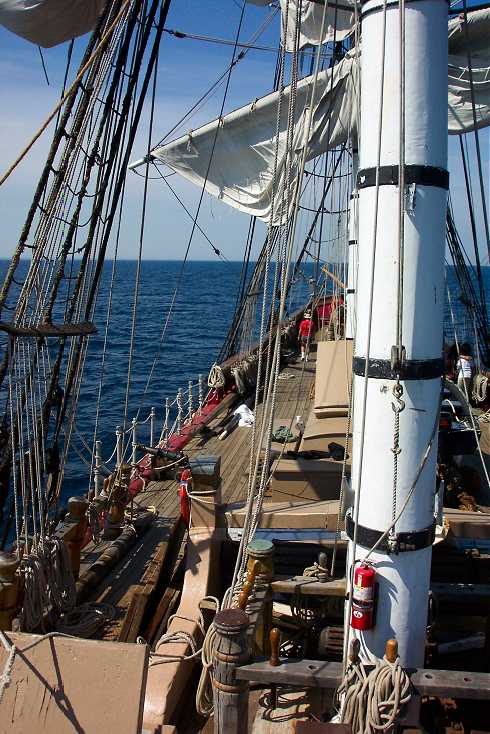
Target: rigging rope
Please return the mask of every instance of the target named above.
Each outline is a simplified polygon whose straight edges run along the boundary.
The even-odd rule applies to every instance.
[[[69,88],[64,94],[53,110],[26,146],[0,179],[0,186],[4,183],[19,164],[24,158],[58,113],[70,96],[74,94],[78,88],[86,72],[106,47],[115,28],[124,15],[133,0],[123,0],[122,5],[116,17],[102,37],[96,49],[86,63],[79,72],[74,81]]]

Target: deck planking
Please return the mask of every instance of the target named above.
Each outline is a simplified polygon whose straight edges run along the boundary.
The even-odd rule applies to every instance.
[[[125,557],[102,581],[92,595],[91,601],[110,603],[115,608],[115,617],[100,634],[100,639],[113,640],[118,639],[133,597],[141,588],[141,580],[151,565],[156,554],[165,552],[165,547],[171,540],[172,530],[180,514],[178,494],[178,483],[175,479],[149,483],[144,491],[135,497],[134,508],[142,510],[153,508],[157,514],[156,522],[138,540]],[[250,449],[252,430],[246,427],[238,427],[223,441],[213,436],[204,441],[202,436],[194,436],[184,450],[190,458],[200,455],[219,455],[221,459],[221,499],[223,503],[238,502],[245,499],[247,491]],[[313,352],[308,363],[299,362],[284,367],[281,371],[282,378],[278,380],[275,409],[275,417],[288,425],[293,421],[296,415],[302,415],[305,421],[311,406],[311,388],[314,383],[316,360]],[[102,541],[96,546],[92,543],[88,544],[83,552],[81,572],[91,565],[111,541]],[[261,420],[264,406],[260,404],[257,410],[257,421]],[[211,429],[225,417],[221,415],[209,424]]]

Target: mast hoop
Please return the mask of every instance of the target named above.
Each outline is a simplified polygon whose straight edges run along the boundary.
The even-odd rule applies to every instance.
[[[367,377],[376,379],[401,380],[425,380],[438,379],[444,374],[444,362],[442,358],[429,359],[423,360],[404,360],[399,369],[393,371],[392,366],[391,359],[387,359],[369,358]],[[353,359],[353,373],[363,378],[366,374],[366,357],[355,356]]]
[[[395,533],[386,537],[380,544],[376,546],[376,551],[388,554],[421,550],[432,545],[435,538],[436,521],[434,517],[433,522],[427,527],[418,531],[408,531]],[[364,548],[370,549],[374,547],[382,536],[385,535],[385,531],[377,530],[363,526],[358,524],[357,529],[356,544]],[[346,514],[346,533],[350,540],[353,540],[354,534],[355,524],[350,514]]]
[[[424,186],[430,186],[449,190],[449,174],[448,170],[432,166],[419,165],[413,164],[406,164],[404,167],[404,180],[405,186],[413,184]],[[399,182],[399,165],[382,165],[378,168],[372,167],[359,170],[357,178],[357,185],[359,189],[367,188],[376,186],[377,174],[379,174],[379,186],[389,185],[393,185],[397,186]]]

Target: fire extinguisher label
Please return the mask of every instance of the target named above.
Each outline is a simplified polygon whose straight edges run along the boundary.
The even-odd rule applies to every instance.
[[[354,596],[357,601],[368,602],[373,601],[373,586],[365,587],[354,584]]]

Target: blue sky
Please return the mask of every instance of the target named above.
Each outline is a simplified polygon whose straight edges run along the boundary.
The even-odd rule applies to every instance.
[[[66,45],[43,51],[51,86],[46,85],[37,47],[0,28],[0,104],[2,133],[0,137],[0,170],[4,171],[50,112],[58,99],[66,61]],[[230,61],[233,48],[194,40],[179,40],[165,34],[160,53],[154,143],[159,140],[223,71]],[[152,181],[149,186],[146,232],[143,256],[148,259],[179,259],[186,248],[191,222],[162,182]],[[0,214],[2,225],[0,256],[9,257],[13,251],[50,142],[50,131],[47,131],[28,156],[0,190]],[[233,39],[241,11],[239,0],[181,0],[172,4],[166,27],[190,33]],[[198,223],[229,259],[241,260],[249,219],[206,194]],[[225,111],[230,110],[270,91],[274,74],[275,57],[273,53],[251,50],[233,73]],[[131,258],[136,257],[144,179],[128,173],[124,230],[120,252],[120,257]],[[458,140],[450,139],[449,165],[458,224],[465,240],[469,234],[467,213],[462,203],[464,195]],[[241,38],[247,41],[270,11],[247,4]],[[221,87],[207,105],[184,127],[183,132],[217,116],[222,98]],[[170,181],[191,212],[195,210],[200,191],[174,175]],[[209,245],[196,231],[190,255],[191,259],[215,259]],[[141,156],[146,148],[148,115],[146,110],[134,148],[133,159]],[[260,44],[277,46],[279,20],[277,16],[260,39]],[[488,193],[490,135],[488,129],[480,133]],[[84,37],[75,42],[75,55],[78,62],[85,42]],[[264,227],[260,225],[256,243],[262,243]],[[470,149],[475,146],[470,138]]]

